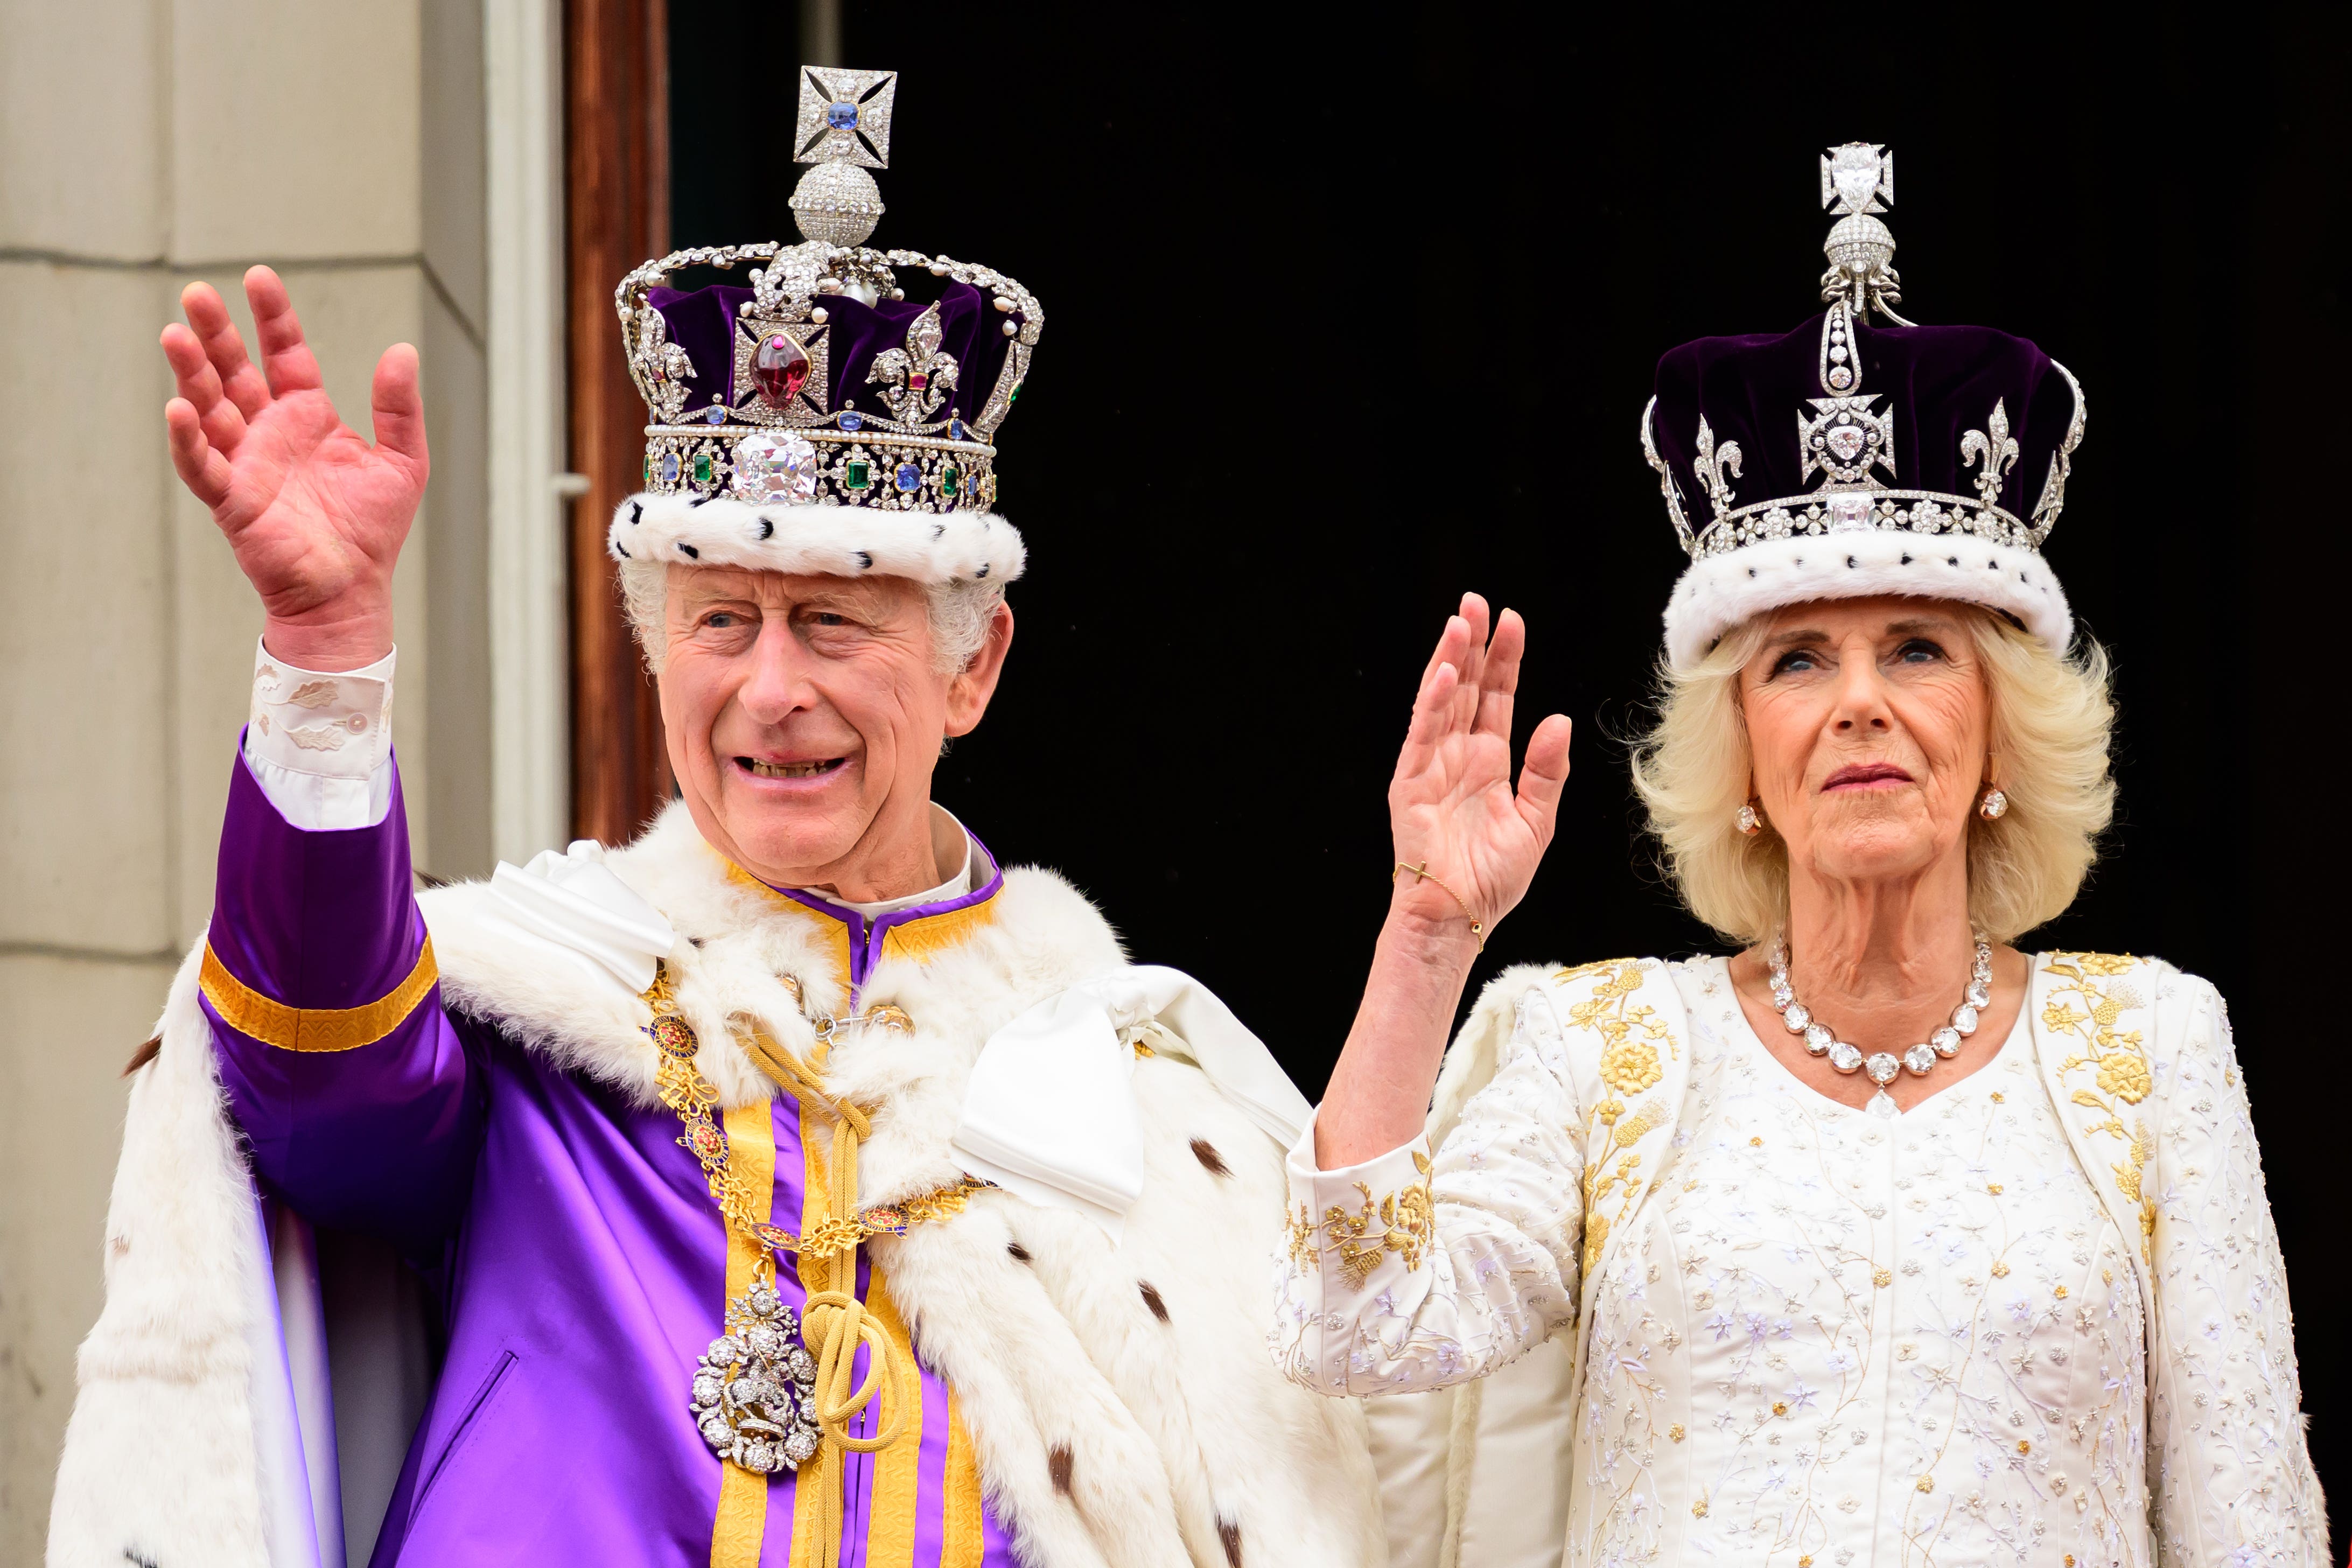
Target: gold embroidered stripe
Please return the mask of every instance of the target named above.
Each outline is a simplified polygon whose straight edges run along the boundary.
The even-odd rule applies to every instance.
[[[769,1479],[723,1461],[710,1559],[711,1568],[757,1568],[761,1559],[769,1492]],[[772,1102],[762,1101],[725,1111],[724,1125],[730,1146],[730,1163],[752,1204],[752,1223],[764,1224],[772,1219],[776,1154]],[[763,1255],[756,1243],[732,1226],[726,1226],[727,1262],[723,1302],[736,1300],[751,1288],[754,1268]]]
[[[914,1568],[922,1422],[922,1380],[919,1374],[905,1381],[913,1407],[908,1418],[908,1437],[872,1456],[874,1477],[866,1561],[870,1568]],[[870,1267],[867,1303],[906,1365],[914,1366],[910,1336],[887,1290],[880,1267]],[[888,1417],[878,1399],[871,1426],[877,1431]]]
[[[306,1009],[293,1007],[255,991],[232,974],[207,942],[201,966],[199,987],[228,1026],[273,1047],[308,1053],[341,1052],[369,1045],[389,1035],[414,1011],[437,982],[437,969],[429,933],[409,974],[391,993],[373,1003],[349,1009]]]
[[[945,1468],[946,1495],[940,1568],[982,1568],[985,1545],[981,1481],[972,1442],[953,1389],[949,1393],[949,1439]]]

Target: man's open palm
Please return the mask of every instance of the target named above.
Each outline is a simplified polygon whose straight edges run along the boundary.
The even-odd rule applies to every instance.
[[[274,646],[289,638],[368,658],[389,647],[392,572],[419,503],[429,470],[415,350],[404,342],[387,349],[375,369],[371,401],[377,444],[372,446],[337,416],[281,280],[268,268],[256,266],[244,279],[261,348],[261,366],[254,366],[219,295],[206,284],[191,284],[181,296],[188,324],[166,327],[161,342],[178,384],[164,414],[173,464],[184,483],[211,511],[268,613],[275,652],[300,662],[302,649]]]

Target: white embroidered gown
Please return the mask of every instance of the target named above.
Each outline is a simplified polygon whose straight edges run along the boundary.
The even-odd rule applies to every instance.
[[[2137,1269],[2140,1237],[2123,1235],[2074,1152],[2040,1069],[2029,1016],[1986,1066],[1892,1121],[1839,1105],[1802,1085],[1763,1048],[1741,1014],[1722,959],[1672,966],[1693,1054],[1679,1121],[1630,1226],[1601,1254],[1585,1215],[1619,1212],[1606,1106],[1595,1196],[1586,1195],[1587,1127],[1561,1023],[1572,988],[1529,991],[1502,1062],[1429,1164],[1425,1142],[1348,1170],[1314,1171],[1311,1130],[1290,1158],[1294,1224],[1274,1342],[1288,1374],[1326,1393],[1403,1394],[1483,1376],[1554,1333],[1571,1334],[1589,1246],[1606,1260],[1586,1296],[1580,1406],[1567,1468],[1567,1564],[1726,1563],[1845,1568],[1922,1564],[2317,1564],[2326,1561],[2326,1517],[2302,1439],[2286,1288],[2224,1016],[2210,986],[2162,967],[2155,1005],[2210,1011],[2185,1029],[2160,1135],[2143,1131],[2116,1173],[2145,1181],[2154,1229],[2160,1351],[2151,1370]],[[2121,1051],[2085,1092],[2138,1089]]]

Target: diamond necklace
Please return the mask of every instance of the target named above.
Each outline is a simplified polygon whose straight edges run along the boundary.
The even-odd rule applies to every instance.
[[[1902,1069],[1924,1077],[1939,1059],[1956,1057],[1963,1038],[1976,1033],[1980,1011],[1990,1000],[1991,949],[1986,939],[1978,933],[1970,978],[1960,1004],[1951,1013],[1948,1024],[1935,1030],[1927,1041],[1910,1047],[1899,1056],[1887,1052],[1864,1053],[1858,1047],[1839,1038],[1796,997],[1789,977],[1789,956],[1785,935],[1775,935],[1766,955],[1772,1002],[1787,1030],[1801,1037],[1805,1049],[1813,1057],[1827,1057],[1834,1070],[1845,1075],[1863,1070],[1879,1088],[1865,1108],[1875,1116],[1893,1119],[1900,1110],[1885,1089]]]

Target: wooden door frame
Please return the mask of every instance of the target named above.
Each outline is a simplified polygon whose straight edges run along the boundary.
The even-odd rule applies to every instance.
[[[569,517],[572,758],[571,816],[573,835],[617,845],[634,837],[673,794],[655,688],[628,631],[604,536],[617,505],[641,487],[646,409],[626,371],[614,307],[614,290],[625,272],[669,249],[670,220],[666,0],[564,0],[565,237],[570,468],[589,481]]]

